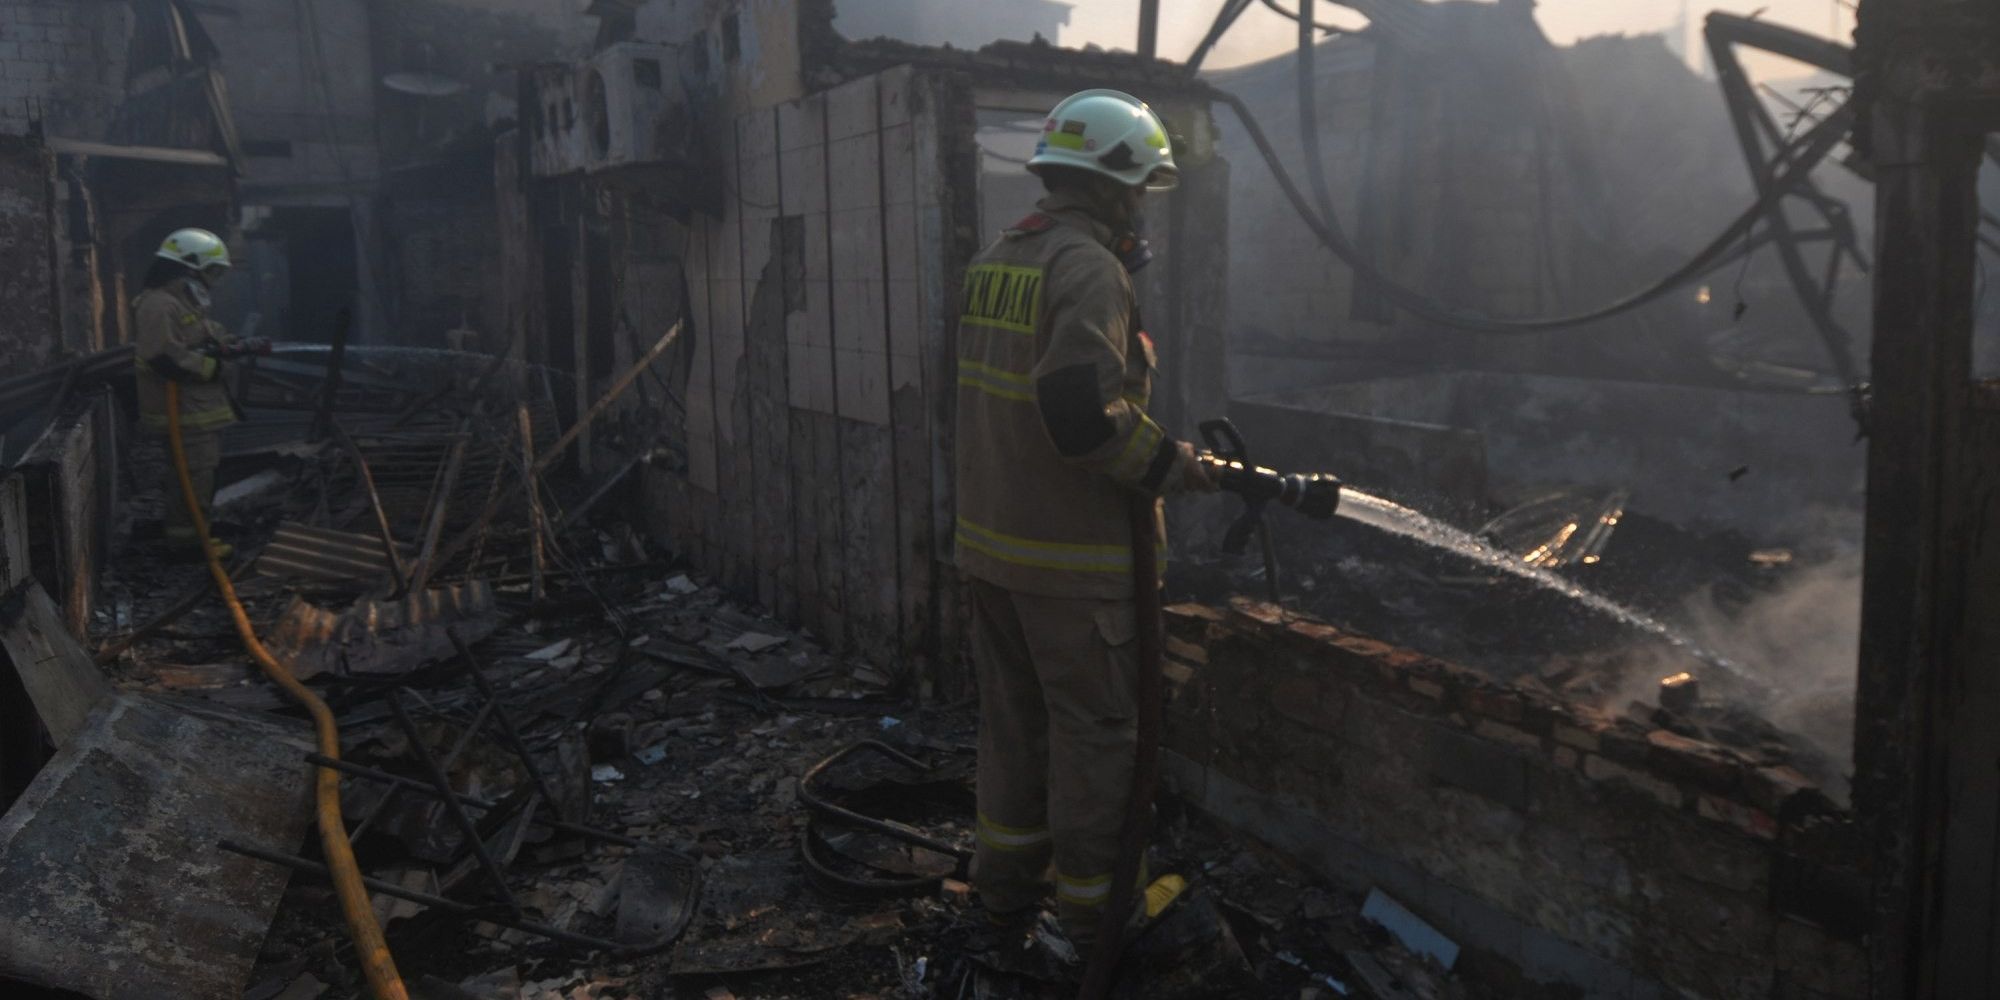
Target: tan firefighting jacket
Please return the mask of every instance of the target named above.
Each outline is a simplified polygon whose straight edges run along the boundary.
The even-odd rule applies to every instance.
[[[1123,599],[1133,595],[1130,502],[1133,491],[1157,497],[1182,485],[1178,443],[1145,413],[1156,354],[1140,327],[1131,277],[1108,247],[1114,234],[1071,202],[1053,196],[1040,202],[1041,212],[1022,221],[977,256],[968,268],[959,332],[958,377],[956,564],[967,574],[1011,590],[1053,597]],[[1156,504],[1154,544],[1164,546],[1164,524]]]
[[[237,420],[222,376],[224,367],[213,351],[235,343],[219,324],[207,318],[207,308],[198,302],[185,282],[177,282],[144,291],[133,300],[137,389],[141,424],[146,430],[166,431],[166,385],[169,378],[180,384],[181,425],[187,430],[214,430]]]

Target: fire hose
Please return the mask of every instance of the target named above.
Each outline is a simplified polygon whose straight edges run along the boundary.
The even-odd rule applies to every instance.
[[[1149,495],[1134,494],[1130,500],[1138,675],[1136,685],[1136,751],[1129,803],[1121,828],[1119,853],[1106,906],[1099,917],[1098,945],[1090,954],[1078,1000],[1101,1000],[1110,990],[1124,932],[1136,899],[1137,881],[1151,832],[1153,805],[1158,775],[1159,735],[1163,713],[1163,618],[1156,538],[1156,500]]]
[[[315,788],[318,828],[323,851],[362,971],[375,1000],[407,1000],[408,994],[374,914],[372,902],[357,865],[340,807],[340,772],[323,765],[318,767]],[[184,503],[216,587],[229,611],[242,644],[269,679],[309,712],[314,722],[319,753],[328,759],[340,758],[339,732],[331,710],[261,643],[210,538],[208,520],[191,481],[181,427],[178,383],[166,381],[166,411],[169,446]]]
[[[1136,749],[1129,801],[1121,828],[1119,853],[1106,906],[1099,917],[1098,943],[1086,966],[1078,1000],[1101,1000],[1111,989],[1126,926],[1136,906],[1139,874],[1150,837],[1159,772],[1159,743],[1164,711],[1164,618],[1155,534],[1157,530],[1155,498],[1135,493],[1130,502],[1136,632]],[[1271,501],[1290,508],[1313,520],[1328,520],[1339,506],[1341,482],[1329,474],[1285,474],[1249,464],[1246,444],[1230,420],[1223,419],[1204,422],[1200,428],[1214,450],[1201,456],[1222,490],[1242,496],[1246,509],[1229,531],[1224,550],[1239,553],[1253,528],[1263,536],[1267,565],[1275,581],[1275,556],[1262,512]]]

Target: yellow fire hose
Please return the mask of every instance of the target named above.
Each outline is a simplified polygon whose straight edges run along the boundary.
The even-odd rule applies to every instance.
[[[409,1000],[374,912],[353,853],[341,811],[339,772],[321,765],[316,772],[317,821],[322,847],[362,971],[375,1000]],[[169,379],[166,384],[166,412],[170,449],[185,504],[215,584],[230,612],[241,642],[269,679],[309,711],[314,721],[320,755],[336,759],[341,755],[337,724],[329,708],[262,645],[210,540],[209,526],[189,473],[180,422],[178,385]]]

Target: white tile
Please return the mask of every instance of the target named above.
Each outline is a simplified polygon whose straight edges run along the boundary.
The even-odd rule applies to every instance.
[[[830,139],[835,140],[875,132],[878,128],[878,80],[873,76],[856,79],[827,91],[827,119]]]

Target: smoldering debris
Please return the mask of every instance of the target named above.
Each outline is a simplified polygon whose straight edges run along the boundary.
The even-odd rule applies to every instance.
[[[1735,748],[1765,763],[1794,766],[1844,802],[1851,759],[1855,666],[1858,653],[1859,556],[1845,540],[1853,533],[1850,520],[1822,510],[1800,512],[1802,537],[1820,540],[1799,549],[1760,547],[1736,536],[1703,536],[1627,510],[1623,491],[1567,491],[1498,521],[1509,548],[1398,505],[1353,492],[1333,524],[1308,528],[1280,523],[1280,580],[1288,606],[1349,630],[1455,662],[1598,711]],[[1264,590],[1266,569],[1255,556],[1225,561],[1196,558],[1178,560],[1173,584],[1198,600]],[[1681,675],[1694,682],[1667,695],[1678,707],[1662,705],[1662,679]]]
[[[1775,724],[1806,739],[1842,762],[1852,758],[1856,674],[1859,654],[1862,559],[1856,550],[1801,567],[1791,567],[1766,591],[1731,600],[1709,584],[1686,598],[1681,616],[1686,631],[1705,645],[1723,652],[1762,680],[1775,696],[1760,709]]]

